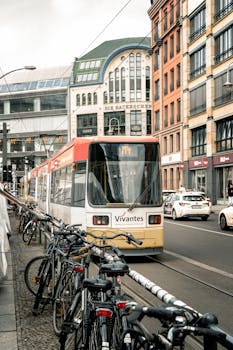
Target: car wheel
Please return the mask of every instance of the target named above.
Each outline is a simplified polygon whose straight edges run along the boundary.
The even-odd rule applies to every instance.
[[[207,221],[208,217],[209,216],[203,216],[205,217],[201,217],[202,221]]]
[[[225,215],[222,214],[220,217],[220,228],[223,230],[228,230],[228,227]]]
[[[173,208],[172,213],[172,219],[175,220],[177,219],[177,215],[175,210]]]

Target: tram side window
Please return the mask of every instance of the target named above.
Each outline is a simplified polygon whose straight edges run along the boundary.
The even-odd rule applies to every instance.
[[[70,166],[68,166],[60,169],[53,173],[52,176],[51,197],[51,201],[55,203],[67,205],[71,205],[71,181],[72,175]]]
[[[40,176],[38,182],[38,199],[41,201],[46,201],[47,185],[47,177],[45,174],[44,176]]]
[[[86,162],[81,162],[76,164],[76,170],[74,175],[73,194],[73,205],[79,207],[84,207],[85,205],[85,199],[86,179]]]

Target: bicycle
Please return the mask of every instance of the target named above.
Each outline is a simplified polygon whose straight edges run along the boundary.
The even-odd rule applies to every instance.
[[[66,349],[110,349],[112,341],[113,325],[116,311],[116,307],[118,299],[113,300],[114,291],[118,290],[118,298],[120,295],[120,286],[116,283],[117,275],[128,273],[128,268],[125,263],[120,262],[110,265],[103,264],[105,257],[105,253],[107,249],[112,249],[114,253],[114,247],[111,245],[104,244],[107,240],[116,238],[122,236],[126,238],[129,243],[134,242],[141,245],[141,242],[128,233],[122,233],[111,236],[104,236],[100,237],[85,231],[85,235],[102,241],[102,244],[99,245],[93,242],[85,241],[87,253],[82,263],[84,267],[84,276],[82,289],[77,290],[74,298],[68,311],[62,327],[62,331],[60,337],[61,350]],[[89,278],[89,266],[93,256],[100,255],[100,261],[99,274],[93,278]],[[112,276],[115,282],[114,283],[105,277],[106,273]]]
[[[209,314],[201,315],[194,310],[188,307],[179,307],[172,305],[163,305],[159,307],[149,307],[144,305],[140,305],[135,302],[131,302],[126,307],[127,317],[130,327],[125,332],[130,333],[132,338],[131,349],[138,350],[169,350],[178,349],[183,350],[185,347],[185,338],[189,335],[208,336],[208,342],[204,342],[204,350],[216,349],[210,339],[219,339],[223,340],[227,335],[221,331],[213,329],[210,327],[217,324],[217,319],[215,315]],[[152,334],[141,322],[144,316],[146,316],[158,319],[162,325],[161,329]],[[122,342],[119,345],[119,350],[124,349]]]

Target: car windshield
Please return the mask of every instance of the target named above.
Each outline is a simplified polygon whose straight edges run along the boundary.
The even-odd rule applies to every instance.
[[[185,195],[184,197],[183,195],[183,200],[188,201],[203,201],[204,199],[202,195]]]

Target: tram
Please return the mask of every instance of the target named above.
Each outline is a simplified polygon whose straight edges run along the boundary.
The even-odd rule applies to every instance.
[[[75,138],[31,172],[32,172],[34,197],[41,209],[69,224],[79,224],[84,229],[99,235],[123,232],[130,232],[144,243],[140,246],[128,245],[124,240],[114,240],[114,244],[123,250],[126,255],[153,255],[163,252],[163,218],[161,186],[160,150],[158,141],[155,137],[147,136],[143,137],[129,136],[100,136],[92,137]]]

